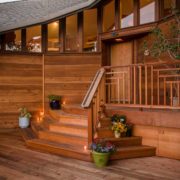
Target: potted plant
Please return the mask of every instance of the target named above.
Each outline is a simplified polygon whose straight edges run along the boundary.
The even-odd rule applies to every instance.
[[[55,110],[56,109],[60,109],[61,107],[61,102],[60,104],[61,100],[61,96],[55,95],[50,95],[48,96],[49,100],[49,104],[51,109]]]
[[[19,114],[20,112],[19,119],[19,127],[23,128],[27,128],[28,127],[30,123],[31,114],[32,113],[28,112],[27,108],[23,107],[19,109]]]
[[[114,132],[115,138],[117,138],[121,137],[122,132],[123,133],[126,133],[127,129],[126,124],[125,124],[121,122],[115,122],[117,123],[113,123],[112,128],[112,129]]]
[[[115,151],[115,146],[111,143],[107,141],[105,141],[101,139],[95,139],[91,146],[92,151],[92,155],[93,159],[94,162],[97,167],[102,167],[106,166],[109,160],[110,155]]]

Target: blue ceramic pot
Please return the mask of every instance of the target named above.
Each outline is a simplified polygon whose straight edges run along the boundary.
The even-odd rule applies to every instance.
[[[50,105],[51,109],[56,110],[61,108],[60,103],[60,101],[58,100],[52,100],[51,102],[50,100]]]

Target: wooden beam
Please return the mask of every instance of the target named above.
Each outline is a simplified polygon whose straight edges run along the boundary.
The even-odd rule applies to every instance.
[[[22,29],[21,32],[21,37],[22,45],[21,43],[22,48],[22,52],[26,52],[27,51],[26,44],[26,29]]]
[[[78,52],[82,52],[83,50],[83,12],[78,13],[78,17],[77,15],[78,19]]]
[[[120,27],[120,0],[115,0],[115,5],[114,3],[115,7],[115,29],[119,29]]]
[[[161,5],[160,7],[160,1],[159,0],[155,0],[155,21],[158,21],[160,18],[160,9]]]
[[[66,31],[66,19],[64,18],[59,20],[59,26],[60,24],[59,29],[59,37],[60,47],[60,51],[61,53],[65,52],[65,45]]]
[[[42,45],[42,53],[45,53],[47,50],[47,43],[48,39],[47,34],[47,24],[43,24],[41,28],[42,42],[41,41]]]
[[[140,25],[139,24],[139,20],[140,14],[139,11],[140,13],[139,7],[140,9],[139,0],[134,0],[134,26]]]

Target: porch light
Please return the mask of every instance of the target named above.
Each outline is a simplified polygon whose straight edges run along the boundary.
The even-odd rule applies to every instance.
[[[116,38],[115,41],[118,42],[122,42],[124,40],[121,38]]]

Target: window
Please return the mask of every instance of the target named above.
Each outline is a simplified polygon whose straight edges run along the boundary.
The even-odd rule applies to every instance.
[[[120,28],[124,28],[133,26],[134,24],[134,18],[133,9],[134,7],[133,0],[120,0],[120,13],[119,11],[120,15]]]
[[[29,52],[41,52],[41,27],[40,25],[38,26],[34,26],[26,29],[26,47]]]
[[[49,51],[59,51],[60,44],[59,39],[59,21],[58,21],[48,24],[48,48],[47,46],[48,50]]]
[[[92,9],[88,10],[85,10],[84,13],[84,20],[83,24],[84,26],[83,28],[84,36],[83,40],[84,38],[83,50],[86,51],[97,51],[97,9]]]
[[[114,0],[112,1],[103,7],[103,32],[105,32],[110,31],[115,29],[115,4]]]
[[[77,15],[72,15],[74,16],[70,16],[66,18],[66,33],[65,48],[66,51],[77,51],[78,49],[77,37],[78,31],[77,19]]]
[[[153,0],[140,0],[140,24],[143,24],[155,21],[155,1]]]
[[[5,34],[4,41],[5,39],[5,50],[8,51],[20,51],[21,49],[21,30],[15,30],[17,31],[10,32]]]

